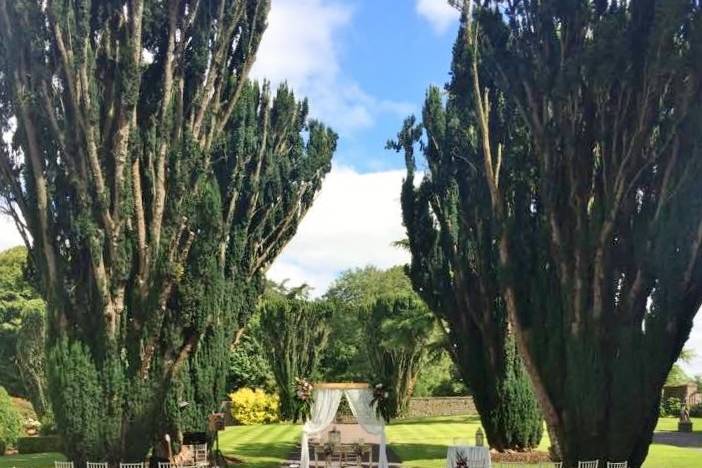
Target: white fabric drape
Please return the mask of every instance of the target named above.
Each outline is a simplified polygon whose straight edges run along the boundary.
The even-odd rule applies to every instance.
[[[385,423],[383,419],[378,417],[372,405],[372,391],[368,389],[350,389],[346,390],[336,389],[321,389],[313,391],[313,403],[310,417],[303,426],[300,467],[309,468],[309,436],[320,433],[332,423],[343,395],[345,395],[354,416],[362,428],[368,433],[380,437],[378,468],[388,468],[388,464],[386,450]]]
[[[380,436],[378,468],[388,468],[388,464],[386,451],[385,424],[384,420],[377,415],[372,403],[373,396],[371,390],[351,389],[347,389],[345,394],[352,412],[354,416],[363,429],[370,434]]]
[[[310,417],[303,426],[303,430],[301,446],[301,457],[300,464],[301,468],[309,468],[309,437],[320,432],[330,425],[334,419],[342,396],[342,392],[338,390],[328,389],[319,389],[313,391],[313,402]]]

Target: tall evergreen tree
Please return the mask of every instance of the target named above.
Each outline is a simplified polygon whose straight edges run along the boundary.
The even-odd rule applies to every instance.
[[[500,288],[500,272],[496,262],[500,227],[491,211],[490,193],[484,179],[480,139],[472,103],[472,83],[467,45],[469,30],[464,16],[453,54],[452,79],[447,87],[448,97],[444,105],[440,89],[432,88],[428,91],[423,113],[423,124],[418,124],[413,117],[408,119],[398,137],[390,146],[405,153],[407,175],[402,192],[403,219],[407,230],[412,260],[409,271],[414,287],[436,314],[446,321],[453,357],[473,395],[490,446],[498,451],[536,448],[542,436],[542,417],[526,371],[518,353]],[[524,144],[524,134],[512,131],[510,124],[515,109],[502,105],[495,108],[495,124],[514,146]],[[415,143],[420,141],[427,170],[419,187],[415,183],[416,164]],[[504,178],[511,177],[510,168],[503,168]]]
[[[371,379],[388,387],[390,401],[388,416],[396,417],[405,415],[422,365],[429,350],[429,343],[435,330],[436,320],[422,300],[412,293],[395,293],[389,292],[378,297],[370,304],[365,329],[365,354],[368,361]]]
[[[482,159],[475,162],[489,193],[489,217],[497,227],[494,241],[499,251],[492,263],[498,265],[502,301],[546,419],[568,467],[579,459],[627,460],[630,466],[639,467],[645,459],[657,419],[662,385],[684,345],[702,301],[702,117],[702,7],[698,1],[518,0],[480,2],[467,43],[472,82],[471,110],[475,115]],[[504,129],[500,123],[503,108],[515,107],[520,118]],[[529,141],[516,145],[509,135],[524,130]],[[462,228],[468,232],[478,226],[475,221]],[[478,202],[468,208],[480,209]]]
[[[142,460],[148,449],[167,433],[176,434],[182,429],[205,429],[207,413],[217,409],[225,390],[228,349],[237,328],[244,324],[261,290],[263,272],[294,233],[329,168],[337,136],[321,124],[307,119],[307,103],[298,101],[284,85],[272,96],[267,86],[247,82],[266,23],[270,0],[71,1],[0,0],[0,127],[14,132],[13,145],[0,147],[0,173],[7,204],[28,245],[47,302],[49,387],[58,426],[64,437],[69,457],[79,462],[89,457],[117,461]]]
[[[303,417],[300,402],[296,395],[296,379],[310,379],[314,377],[329,336],[332,313],[331,303],[324,301],[311,301],[302,298],[286,296],[265,298],[261,307],[260,333],[277,386],[280,402],[282,420],[297,421]]]

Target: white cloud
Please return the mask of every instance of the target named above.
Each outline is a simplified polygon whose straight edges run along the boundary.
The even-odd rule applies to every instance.
[[[313,286],[313,295],[322,295],[339,272],[351,268],[373,265],[384,268],[409,262],[409,253],[391,244],[406,237],[401,221],[400,190],[405,171],[399,170],[361,174],[350,168],[335,166],[327,177],[318,198],[300,225],[297,234],[274,263],[268,273],[269,278],[278,281],[289,279],[292,286],[305,282]]]
[[[24,245],[22,238],[17,230],[13,220],[8,216],[0,214],[0,251],[3,250],[20,245]]]
[[[438,34],[442,34],[449,30],[449,28],[455,24],[460,15],[459,11],[449,5],[447,0],[416,0],[416,10],[418,14],[429,22],[434,30]]]
[[[414,105],[379,99],[368,94],[341,69],[342,52],[340,35],[352,20],[353,12],[349,5],[335,0],[275,0],[268,18],[269,24],[262,41],[251,76],[258,79],[268,78],[274,86],[286,80],[300,97],[310,98],[311,113],[332,126],[343,135],[373,126],[377,115],[390,113],[401,117],[414,110]]]

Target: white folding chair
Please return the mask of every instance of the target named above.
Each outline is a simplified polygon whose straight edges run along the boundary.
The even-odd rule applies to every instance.
[[[208,449],[207,444],[199,444],[194,446],[194,457],[195,465],[199,466],[202,465],[209,465],[208,456]]]
[[[628,468],[628,462],[626,461],[622,462],[607,462],[607,468]]]
[[[144,468],[144,463],[142,462],[140,463],[120,463],[120,468]]]
[[[71,460],[71,462],[63,462],[55,461],[54,464],[54,468],[74,468],[74,464]]]
[[[599,462],[598,460],[593,460],[591,461],[579,461],[578,464],[578,468],[598,468]]]
[[[158,468],[176,468],[176,465],[173,465],[169,462],[158,462]]]
[[[91,462],[86,462],[87,468],[108,468],[108,463],[104,462],[95,463]]]

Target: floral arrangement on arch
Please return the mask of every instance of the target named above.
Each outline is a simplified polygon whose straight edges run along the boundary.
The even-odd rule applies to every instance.
[[[307,379],[296,377],[294,386],[295,392],[295,397],[297,401],[297,414],[302,421],[308,419],[311,413],[311,409],[313,402],[313,392],[314,386]]]
[[[373,388],[373,397],[371,401],[372,406],[374,406],[377,416],[388,422],[389,422],[393,415],[390,397],[390,392],[385,385],[381,383],[376,383]]]

